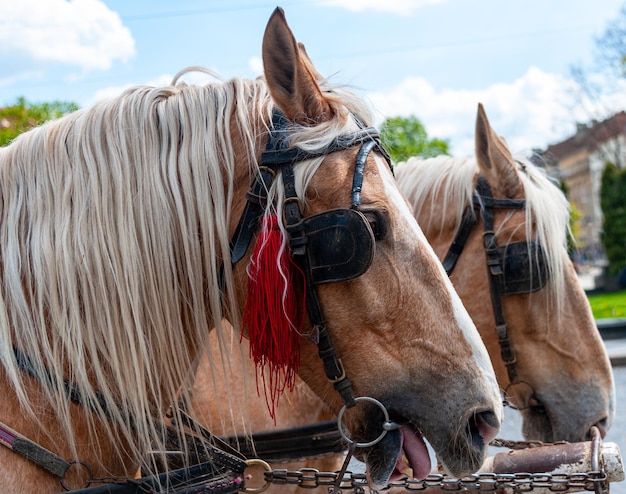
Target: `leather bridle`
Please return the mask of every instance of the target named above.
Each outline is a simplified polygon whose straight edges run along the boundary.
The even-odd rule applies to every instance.
[[[322,359],[326,375],[348,408],[356,405],[355,396],[345,370],[332,342],[317,293],[317,285],[356,278],[368,269],[372,261],[375,248],[375,234],[369,221],[360,210],[361,196],[366,159],[374,148],[385,158],[391,169],[391,161],[380,141],[378,131],[373,128],[363,128],[356,132],[336,138],[329,146],[313,152],[289,146],[290,125],[286,117],[275,108],[272,117],[272,128],[268,135],[266,149],[263,153],[258,174],[247,196],[247,202],[231,241],[231,262],[234,266],[245,254],[259,225],[271,184],[278,171],[281,172],[284,191],[283,218],[292,258],[304,273],[307,311],[313,330],[311,338],[318,346],[318,355]],[[356,160],[351,193],[351,207],[330,210],[308,217],[303,217],[300,201],[296,193],[294,167],[297,163],[349,148],[360,145]]]
[[[341,396],[346,407],[355,406],[357,401],[348,378],[332,342],[317,294],[317,285],[347,280],[360,276],[369,268],[374,255],[376,235],[370,222],[360,210],[361,196],[366,159],[375,148],[391,166],[391,161],[380,141],[378,131],[373,128],[363,128],[352,134],[341,136],[323,149],[313,152],[290,146],[288,141],[290,128],[287,118],[275,108],[272,117],[272,128],[269,133],[259,172],[247,196],[247,201],[231,242],[231,262],[233,266],[243,258],[260,223],[273,179],[280,169],[284,188],[283,221],[289,237],[290,254],[305,274],[307,311],[313,328],[312,339],[317,342],[319,355],[323,362],[326,375]],[[308,217],[303,217],[295,186],[294,164],[360,145],[356,160],[351,193],[351,207],[330,210]],[[195,453],[191,463],[197,466],[181,468],[174,473],[181,482],[190,482],[194,475],[211,473],[220,478],[233,472],[239,476],[246,466],[245,456],[195,423],[189,423],[201,432],[202,437],[192,433],[183,432]],[[63,479],[73,464],[86,469],[89,475],[88,483],[107,480],[92,478],[89,466],[80,462],[68,462],[0,422],[0,444],[40,466],[59,478],[64,488]],[[69,399],[78,404],[99,412],[110,418],[104,399],[96,394],[96,403],[86,400],[71,381],[55,382],[48,370],[42,375],[36,371],[29,357],[16,347],[13,348],[18,367],[47,386],[62,389]],[[182,434],[169,426],[164,426],[161,432],[175,450]],[[137,484],[153,482],[172,482],[165,475],[138,480]],[[134,492],[134,481],[119,484],[119,492]],[[329,234],[335,241],[335,245],[328,245]]]
[[[530,293],[543,289],[547,281],[547,273],[543,248],[534,241],[515,242],[498,247],[494,225],[494,209],[517,210],[524,209],[526,205],[525,199],[494,198],[488,182],[484,176],[479,175],[473,197],[473,204],[465,210],[461,223],[450,247],[443,261],[443,266],[449,276],[452,272],[460,255],[463,250],[471,232],[482,216],[483,223],[483,243],[486,259],[492,305],[502,360],[507,370],[509,381],[507,388],[514,384],[523,382],[532,388],[529,383],[520,380],[517,371],[517,361],[516,354],[511,342],[503,308],[503,296]]]
[[[519,379],[516,364],[516,355],[511,343],[503,310],[503,297],[509,295],[534,292],[542,288],[547,280],[543,249],[535,242],[516,242],[501,246],[497,245],[494,229],[494,209],[523,210],[527,202],[523,199],[508,199],[494,198],[490,187],[485,177],[479,176],[472,200],[472,205],[466,209],[452,243],[443,261],[444,268],[449,276],[452,272],[473,230],[482,218],[484,223],[483,230],[483,243],[486,254],[492,304],[502,359],[506,366],[510,383],[505,391],[512,385],[523,383],[530,387],[532,396],[536,398],[534,390],[530,384]],[[336,421],[328,421],[314,425],[271,432],[263,434],[254,434],[254,444],[257,451],[248,450],[248,454],[272,460],[293,460],[299,458],[345,450],[342,434],[338,433]],[[244,442],[244,438],[226,438],[230,443],[240,445]]]

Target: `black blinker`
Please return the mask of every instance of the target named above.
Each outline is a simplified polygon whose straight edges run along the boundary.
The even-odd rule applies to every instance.
[[[526,294],[534,292],[543,288],[547,282],[547,273],[543,248],[535,242],[517,242],[498,247],[499,255],[501,260],[503,273],[503,289],[504,295]]]
[[[353,279],[363,274],[370,266],[374,257],[375,239],[370,224],[366,218],[361,212],[354,209],[334,209],[303,219],[303,226],[307,240],[307,251],[311,281],[316,285]]]

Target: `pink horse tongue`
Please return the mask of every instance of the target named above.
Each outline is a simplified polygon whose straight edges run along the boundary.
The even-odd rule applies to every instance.
[[[422,436],[418,434],[412,426],[408,425],[402,425],[400,429],[402,436],[402,448],[396,466],[396,470],[404,473],[403,470],[407,466],[411,468],[413,472],[413,478],[420,480],[425,478],[429,475],[431,468],[431,462],[429,452]],[[404,461],[404,456],[408,462],[408,465]]]

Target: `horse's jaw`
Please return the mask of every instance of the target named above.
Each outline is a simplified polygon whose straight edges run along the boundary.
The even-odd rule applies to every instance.
[[[539,397],[538,393],[527,406],[520,410],[523,419],[522,426],[522,433],[525,439],[546,442],[564,441],[573,442],[582,442],[590,440],[590,431],[592,427],[597,427],[602,436],[605,436],[613,421],[613,395],[606,397],[596,385],[581,383],[576,386],[576,399],[571,399],[571,392],[561,395],[554,388],[550,390],[542,389],[546,394]],[[558,383],[564,388],[564,384]]]
[[[419,480],[426,478],[430,472],[431,466],[430,455],[423,437],[421,433],[411,425],[403,425],[398,429],[389,432],[378,445],[370,450],[363,456],[367,466],[367,474],[368,482],[374,489],[381,489],[390,482],[406,477],[413,478]]]
[[[389,431],[381,441],[363,453],[362,458],[366,464],[368,481],[374,488],[381,489],[390,482],[406,477],[421,480],[427,477],[431,469],[431,459],[424,437],[416,426],[408,421],[398,429]],[[498,432],[500,421],[492,411],[479,412],[473,411],[468,417],[465,428],[451,437],[442,432],[433,435],[432,445],[442,466],[452,475],[460,478],[478,470],[486,457],[488,445]]]

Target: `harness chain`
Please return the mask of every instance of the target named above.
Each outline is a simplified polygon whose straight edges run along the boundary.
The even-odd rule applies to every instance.
[[[389,483],[384,492],[390,488],[402,488],[407,491],[426,491],[430,489],[449,491],[463,491],[494,492],[500,489],[510,489],[516,493],[527,492],[536,489],[548,490],[552,492],[580,491],[584,490],[602,494],[609,492],[608,476],[601,461],[602,440],[600,432],[595,426],[590,429],[591,440],[590,457],[589,462],[591,469],[586,472],[556,473],[495,473],[483,472],[469,475],[460,479],[451,478],[444,474],[431,473],[424,480],[404,479]],[[322,472],[312,468],[304,468],[294,471],[276,469],[265,473],[265,482],[281,485],[296,485],[302,488],[309,489],[326,486],[332,494],[345,491],[357,494],[374,493],[379,492],[369,488],[366,474],[345,471],[345,465],[341,472]],[[547,444],[540,441],[510,441],[496,438],[490,445],[497,447],[502,447],[514,450],[529,449],[568,444],[565,440]]]
[[[406,479],[392,482],[385,488],[383,492],[390,488],[402,488],[409,492],[424,491],[431,489],[440,489],[446,491],[462,491],[475,490],[481,492],[493,492],[505,488],[512,489],[516,492],[525,492],[537,489],[546,489],[554,492],[577,491],[585,490],[606,492],[608,487],[607,476],[604,470],[599,470],[580,473],[561,474],[539,473],[525,473],[505,474],[485,473],[473,474],[460,479],[450,478],[444,474],[431,474],[424,480]],[[293,471],[275,469],[265,474],[265,481],[279,485],[296,485],[305,489],[311,489],[321,487],[333,487],[339,478],[337,472],[322,472],[312,468],[304,468],[299,470]],[[360,494],[367,492],[374,493],[379,491],[370,488],[365,474],[347,471],[341,479],[340,487],[342,491]]]

